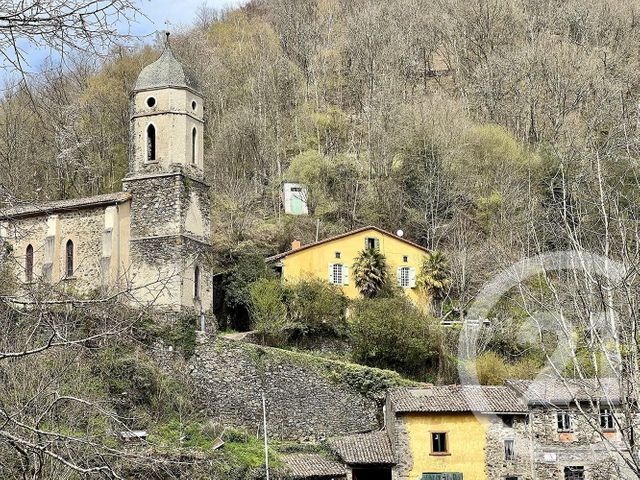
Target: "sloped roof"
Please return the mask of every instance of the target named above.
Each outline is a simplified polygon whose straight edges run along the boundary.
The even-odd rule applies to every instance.
[[[198,91],[199,87],[190,74],[186,73],[181,63],[175,57],[167,40],[164,50],[160,57],[154,62],[143,68],[138,77],[133,91],[137,91],[170,87],[179,88],[187,88]]]
[[[569,404],[574,402],[603,401],[610,403],[620,403],[621,395],[619,381],[614,378],[590,379],[572,379],[544,378],[533,380],[508,380],[504,383],[512,388],[530,404]]]
[[[123,203],[131,199],[131,194],[127,192],[117,192],[95,196],[66,200],[54,201],[38,204],[31,203],[10,208],[4,210],[0,209],[0,219],[5,220],[10,220],[24,217],[53,214],[58,212],[62,212],[108,205],[113,205]]]
[[[330,443],[335,452],[345,463],[361,465],[366,464],[387,465],[396,463],[394,457],[390,441],[386,432],[382,431],[363,433],[350,435],[334,439]]]
[[[452,385],[446,386],[408,387],[391,389],[388,393],[388,398],[396,412],[401,413],[424,412],[475,412],[508,413],[527,413],[527,406],[510,388],[503,386],[470,386]]]
[[[270,262],[279,260],[289,255],[327,243],[340,239],[369,230],[373,230],[383,235],[392,237],[402,242],[427,252],[430,250],[418,244],[379,228],[375,226],[366,226],[345,233],[329,237],[325,239],[302,246],[299,248],[287,251],[267,258],[266,261]]]
[[[295,454],[284,455],[282,459],[294,479],[307,479],[311,478],[315,479],[324,478],[339,478],[346,477],[346,467],[338,461],[327,458],[319,454],[299,453]]]

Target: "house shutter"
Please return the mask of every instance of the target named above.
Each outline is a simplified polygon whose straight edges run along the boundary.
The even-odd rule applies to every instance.
[[[328,267],[328,280],[330,284],[333,284],[333,264],[329,264]]]
[[[342,270],[342,280],[343,280],[342,284],[344,285],[348,285],[349,283],[349,266],[347,265],[343,265]]]
[[[374,238],[374,247],[376,250],[380,250],[380,242],[379,238]]]
[[[416,271],[415,267],[410,267],[409,270],[409,287],[411,288],[415,288],[416,286]]]
[[[397,284],[400,288],[402,285],[402,267],[398,267],[397,270]]]

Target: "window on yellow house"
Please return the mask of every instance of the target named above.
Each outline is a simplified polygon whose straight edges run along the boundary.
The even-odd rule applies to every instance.
[[[399,267],[397,271],[397,282],[399,287],[404,288],[414,288],[416,285],[416,273],[415,268],[411,267]]]
[[[329,283],[337,285],[341,285],[345,286],[349,284],[349,266],[338,263],[336,264],[329,264],[328,273],[328,279]]]
[[[378,238],[370,237],[366,237],[365,240],[365,249],[379,249],[379,240]]]
[[[448,449],[447,432],[431,432],[432,446],[432,454],[443,454],[448,453]]]

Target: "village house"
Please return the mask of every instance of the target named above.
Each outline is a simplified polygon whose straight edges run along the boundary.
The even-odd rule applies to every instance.
[[[493,479],[520,480],[531,479],[530,450],[526,435],[528,413],[526,404],[520,400],[513,390],[503,386],[465,386],[453,385],[398,388],[388,390],[384,415],[385,429],[390,439],[397,463],[393,470],[393,480],[476,480]]]
[[[417,286],[417,276],[424,256],[428,249],[399,236],[373,226],[368,226],[302,246],[299,241],[294,241],[289,251],[267,258],[267,262],[271,264],[285,282],[291,282],[311,278],[326,279],[329,283],[340,286],[345,295],[350,298],[358,298],[360,294],[351,275],[354,263],[359,253],[368,248],[376,248],[385,256],[389,270],[396,283],[416,304],[425,303],[427,299]]]
[[[201,312],[209,312],[212,304],[211,276],[204,260],[210,249],[209,189],[203,170],[203,101],[197,85],[172,53],[167,35],[166,45],[160,57],[141,71],[130,98],[130,148],[129,171],[123,181],[123,192],[35,205],[21,205],[4,210],[0,217],[0,236],[7,250],[11,251],[15,275],[20,281],[22,294],[26,294],[34,283],[46,282],[67,293],[86,295],[100,293],[126,292],[135,305],[172,310],[192,309]]]
[[[625,469],[623,458],[628,452],[629,441],[633,442],[632,425],[638,421],[627,422],[623,411],[618,380],[613,378],[574,380],[550,378],[534,380],[509,380],[505,383],[527,402],[530,419],[530,435],[535,441],[533,456],[535,478],[541,480],[602,480],[614,478],[633,478]]]

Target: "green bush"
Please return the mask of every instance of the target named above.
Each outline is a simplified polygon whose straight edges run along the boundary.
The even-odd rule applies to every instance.
[[[395,298],[381,298],[360,300],[354,304],[352,315],[349,319],[349,335],[353,350],[354,360],[360,363],[381,368],[389,368],[413,377],[421,377],[434,367],[437,361],[441,334],[440,327],[435,320],[421,311],[406,298],[400,296]]]
[[[288,334],[287,310],[283,298],[284,293],[280,280],[263,278],[251,284],[249,288],[251,300],[250,312],[252,321],[252,328],[256,330],[266,343],[273,344],[280,344],[286,342]]]
[[[502,385],[506,379],[512,378],[519,379],[531,379],[535,377],[540,370],[541,366],[540,362],[532,358],[524,358],[516,362],[510,363],[497,353],[492,351],[481,354],[476,358],[475,365],[478,382],[483,385]]]
[[[289,328],[292,338],[298,338],[321,336],[342,336],[346,334],[345,312],[348,302],[346,298],[339,287],[317,279],[299,281],[288,287],[285,292],[285,300],[290,324]]]

